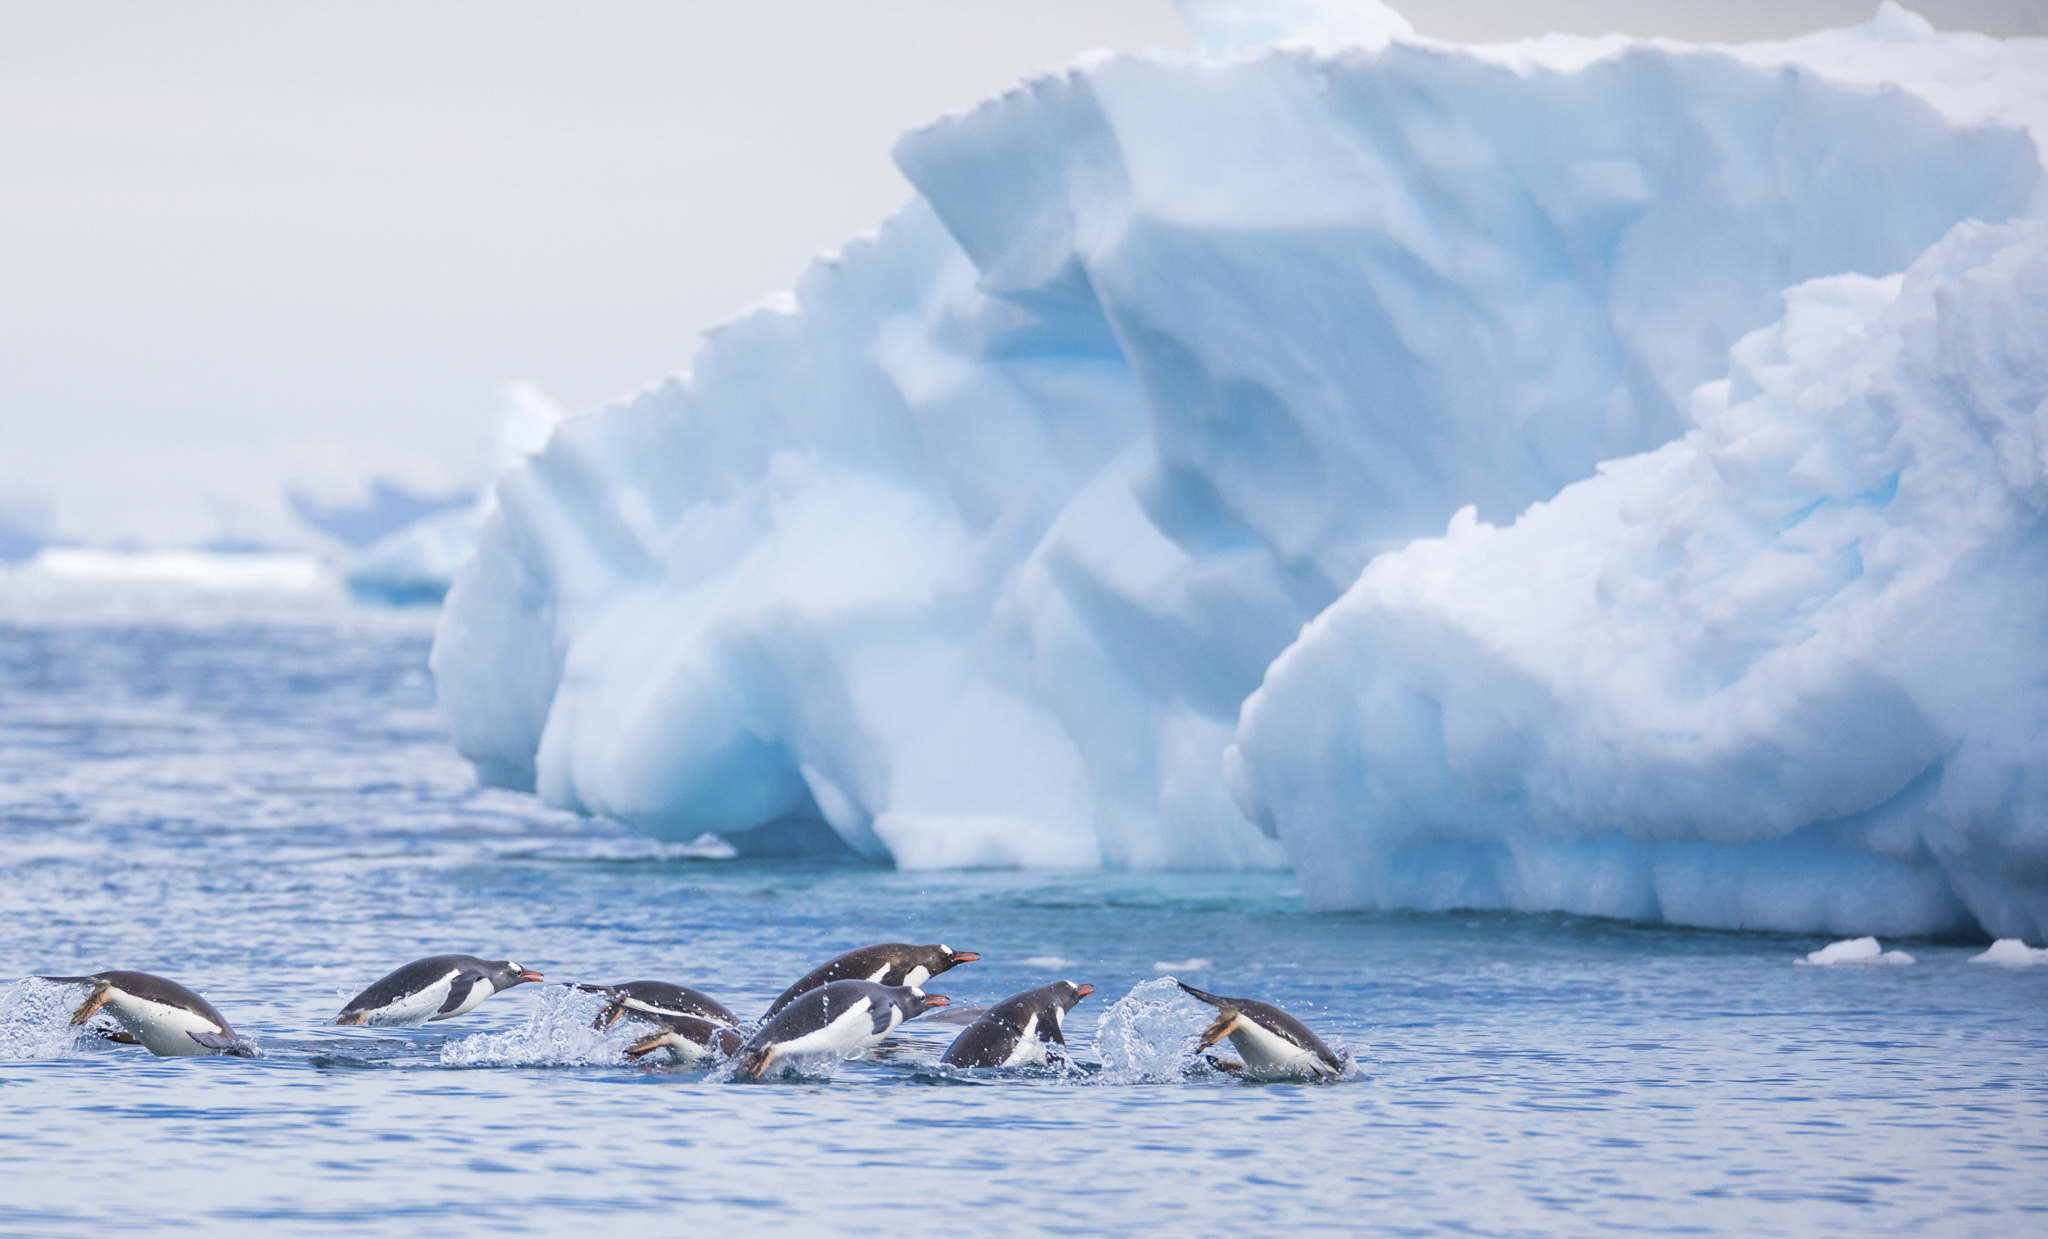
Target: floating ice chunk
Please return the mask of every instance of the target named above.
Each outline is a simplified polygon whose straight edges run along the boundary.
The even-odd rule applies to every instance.
[[[1170,961],[1156,961],[1152,967],[1154,971],[1164,973],[1179,971],[1202,971],[1214,968],[1213,960],[1198,957],[1176,962]]]
[[[1969,963],[2022,967],[2048,963],[2048,948],[2034,948],[2017,938],[1998,939],[1991,947],[1969,959]]]
[[[624,1052],[648,1027],[634,1020],[622,1020],[608,1029],[595,1029],[590,1025],[607,1003],[603,996],[563,986],[544,986],[525,1024],[504,1032],[475,1034],[443,1045],[441,1063],[449,1067],[498,1067],[612,1065],[626,1062]]]
[[[1057,955],[1040,955],[1026,958],[1023,962],[1031,967],[1049,969],[1058,969],[1074,967],[1077,962]]]
[[[1856,964],[1910,965],[1915,962],[1914,957],[1902,951],[1883,951],[1877,938],[1868,936],[1834,942],[1823,948],[1809,953],[1795,963],[1822,966]]]

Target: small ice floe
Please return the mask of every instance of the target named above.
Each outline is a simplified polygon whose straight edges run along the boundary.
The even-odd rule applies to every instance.
[[[1969,959],[1969,963],[2022,967],[2048,963],[2048,948],[2035,948],[2027,946],[2022,939],[2009,938],[1996,940],[1991,947]]]
[[[1183,971],[1200,971],[1213,969],[1215,965],[1212,960],[1197,957],[1181,961],[1156,961],[1152,967],[1155,972],[1168,973]]]
[[[1855,964],[1909,965],[1915,962],[1914,957],[1902,951],[1884,951],[1876,937],[1867,936],[1858,938],[1837,941],[1819,950],[1808,953],[1804,958],[1794,962],[1805,965],[1826,966]]]
[[[503,1032],[474,1034],[446,1044],[441,1051],[441,1063],[449,1067],[563,1066],[614,1065],[626,1063],[624,1050],[648,1031],[646,1025],[623,1019],[608,1030],[593,1029],[592,1022],[608,1003],[603,995],[567,988],[550,988],[540,996],[533,1013],[521,1027]]]
[[[1031,967],[1049,969],[1069,968],[1078,965],[1076,961],[1056,955],[1041,955],[1026,958],[1023,962]]]

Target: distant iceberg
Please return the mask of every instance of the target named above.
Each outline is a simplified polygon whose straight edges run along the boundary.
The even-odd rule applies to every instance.
[[[1342,798],[1366,753],[1357,729],[1319,730],[1368,653],[1332,649],[1328,685],[1286,687],[1274,662],[1374,566],[1445,530],[1504,526],[1574,483],[1683,451],[1701,385],[1728,394],[1730,348],[1786,314],[1783,290],[1860,315],[1897,290],[1897,275],[1961,222],[2046,214],[2033,123],[2047,124],[2048,46],[1939,35],[1895,8],[1860,29],[1741,49],[1557,38],[1477,50],[1417,40],[1381,5],[1317,25],[1341,7],[1306,1],[1263,11],[1307,16],[1301,42],[1244,50],[1270,33],[1243,4],[1190,4],[1207,53],[1095,56],[905,137],[896,156],[919,196],[880,230],[813,268],[796,288],[710,334],[688,372],[559,429],[544,451],[506,476],[443,613],[433,661],[456,742],[486,781],[682,840],[710,830],[746,851],[840,849],[909,866],[1298,867],[1310,906],[1525,902],[1484,881],[1387,894],[1358,878],[1382,852],[1379,803]],[[1771,893],[1751,923],[1895,932],[1889,876],[1868,886],[1829,854],[1786,869],[1785,889],[1832,910],[1816,919]],[[1541,904],[1722,924],[1726,907],[1603,896],[1616,862],[1584,831],[1549,853]],[[1917,761],[1890,798],[1932,762],[1909,736],[1894,753],[1842,755],[1798,776],[1817,786],[1888,757]],[[1465,793],[1451,774],[1428,809],[1523,795],[1510,771]],[[1924,926],[1964,924],[1977,906],[1927,886],[1914,906]],[[1739,866],[1744,829],[1673,837]],[[1477,864],[1452,823],[1445,870]],[[2048,839],[2040,828],[2000,818],[2013,838]],[[1771,829],[1798,831],[1789,800]]]
[[[489,486],[474,503],[432,512],[373,542],[348,565],[344,576],[351,593],[359,599],[402,606],[442,601],[460,565],[474,548],[485,517],[495,502]],[[501,395],[487,453],[487,477],[493,481],[513,469],[544,446],[554,427],[567,412],[531,383],[508,384]]]

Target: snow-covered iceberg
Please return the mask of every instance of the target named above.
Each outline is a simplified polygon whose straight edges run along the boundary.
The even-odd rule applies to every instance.
[[[1924,934],[1977,928],[2039,939],[2048,925],[2048,222],[1961,226],[1901,277],[1829,276],[1788,290],[1786,317],[1735,347],[1730,377],[1697,393],[1697,430],[1658,451],[1618,461],[1498,529],[1461,510],[1446,534],[1382,557],[1275,662],[1244,710],[1233,766],[1244,806],[1288,843],[1309,901],[1326,906],[1497,906],[1554,909],[1729,927]]]
[[[1243,703],[1280,653],[1380,555],[1439,532],[1458,509],[1501,524],[1611,460],[1655,450],[1689,431],[1694,388],[1726,376],[1729,348],[1782,315],[1781,289],[1820,277],[1895,275],[1963,219],[2003,220],[2039,205],[2038,147],[1999,89],[1942,90],[1959,55],[1987,55],[1898,14],[1803,45],[1732,51],[1610,39],[1467,49],[1415,40],[1377,6],[1358,46],[1319,40],[1234,55],[1231,4],[1205,4],[1219,54],[1096,56],[905,137],[897,160],[920,193],[899,216],[808,272],[798,287],[709,335],[689,371],[558,431],[545,451],[501,481],[474,558],[456,576],[435,647],[435,667],[457,744],[486,780],[686,839],[709,829],[752,851],[840,847],[907,866],[1328,866],[1341,874],[1350,858],[1284,849],[1240,814],[1223,762]],[[1293,841],[1240,778],[1255,816]]]

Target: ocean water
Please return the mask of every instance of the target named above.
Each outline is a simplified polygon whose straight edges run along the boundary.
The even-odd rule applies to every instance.
[[[0,577],[0,1234],[61,1235],[180,1228],[260,1234],[707,1233],[1408,1234],[2048,1234],[2048,971],[1968,965],[1980,945],[1911,942],[1912,967],[1797,967],[1816,938],[1695,932],[1561,917],[1308,914],[1287,875],[924,873],[712,859],[477,787],[445,741],[425,666],[433,614],[359,608],[329,597],[54,586]],[[957,1025],[909,1024],[877,1059],[761,1086],[619,1058],[624,1039],[587,1028],[592,1000],[553,985],[525,985],[460,1019],[417,1029],[342,1029],[325,1023],[358,988],[408,959],[449,950],[512,958],[557,980],[664,978],[698,985],[751,1016],[795,976],[840,950],[878,940],[940,941],[984,955],[927,986],[973,1005],[1063,976],[1097,986],[1068,1021],[1071,1070],[960,1078],[936,1066]],[[264,1056],[173,1060],[69,1034],[71,992],[18,978],[112,968],[154,971],[200,989]],[[1164,976],[1285,1006],[1354,1058],[1347,1080],[1323,1086],[1250,1085],[1187,1065],[1200,1010],[1162,996]]]

